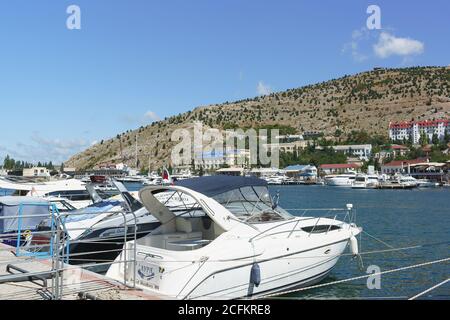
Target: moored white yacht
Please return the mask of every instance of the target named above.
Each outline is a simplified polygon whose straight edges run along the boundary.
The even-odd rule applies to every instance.
[[[416,179],[419,188],[435,188],[440,186],[440,184],[438,182],[430,180],[424,179]]]
[[[351,171],[349,172],[344,174],[334,175],[325,176],[324,180],[326,185],[330,186],[345,187],[352,187],[353,183],[355,180],[356,176],[356,172]]]
[[[418,181],[414,178],[410,176],[398,174],[397,174],[387,179],[383,179],[380,183],[380,188],[385,189],[410,189],[417,188],[418,186]]]
[[[16,196],[50,197],[63,198],[75,208],[83,208],[93,203],[89,194],[86,190],[86,184],[77,179],[55,180],[40,183],[32,182],[18,182],[5,178],[0,178],[0,189],[11,190],[11,195]]]
[[[294,217],[272,202],[266,183],[261,179],[238,177],[221,177],[220,179],[230,179],[227,184],[220,183],[221,187],[214,183],[215,176],[190,180],[190,188],[179,186],[145,187],[139,194],[146,208],[161,222],[161,226],[143,238],[126,244],[122,253],[108,271],[107,276],[117,280],[135,281],[138,288],[155,292],[174,299],[230,299],[259,296],[291,288],[305,286],[322,281],[330,272],[350,242],[353,254],[358,253],[356,237],[362,230],[355,225],[332,218]],[[155,197],[162,192],[185,195],[196,202],[185,206],[184,210],[172,210]],[[135,249],[136,261],[126,260],[126,253],[130,254]],[[345,217],[351,217],[351,205],[348,206]]]
[[[355,189],[374,189],[378,188],[380,184],[378,175],[372,174],[358,174],[352,184],[352,188]]]
[[[271,175],[273,176],[269,176],[262,178],[270,185],[280,185],[284,184],[287,178],[283,175]]]

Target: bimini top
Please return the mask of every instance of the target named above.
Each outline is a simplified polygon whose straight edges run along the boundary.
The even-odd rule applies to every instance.
[[[30,197],[18,197],[8,196],[6,197],[0,197],[0,234],[3,233],[17,231],[20,225],[22,230],[35,230],[42,221],[49,218],[50,214],[50,210],[49,209],[50,203],[42,199]]]
[[[267,182],[261,179],[253,177],[230,176],[222,175],[218,175],[216,176],[209,176],[183,180],[175,182],[175,186],[181,186],[200,193],[209,197],[213,197],[234,190],[246,187],[267,186]]]

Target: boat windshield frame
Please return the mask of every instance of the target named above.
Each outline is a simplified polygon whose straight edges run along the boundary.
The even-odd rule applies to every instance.
[[[295,217],[277,205],[274,204],[267,186],[247,186],[235,189],[234,189],[214,197],[212,198],[217,201],[222,205],[240,220],[252,224],[256,224],[277,221],[286,221],[294,219]],[[232,196],[237,194],[241,196],[240,199]],[[234,205],[236,204],[243,204],[239,207]]]
[[[219,204],[235,217],[239,221],[250,224],[256,224],[280,221],[280,222],[295,219],[295,217],[280,207],[274,205],[267,186],[243,186],[209,197]],[[203,205],[197,199],[192,198],[193,202],[186,202],[183,198],[183,194],[189,197],[189,193],[182,190],[175,190],[169,188],[156,191],[155,195],[158,193],[173,193],[163,200],[159,197],[158,200],[171,211],[176,217],[194,217],[200,215],[202,210],[204,210]],[[179,199],[181,205],[174,207],[169,206],[169,202],[175,198]]]

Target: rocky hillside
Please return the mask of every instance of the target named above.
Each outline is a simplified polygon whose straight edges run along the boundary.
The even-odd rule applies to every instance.
[[[305,131],[323,131],[326,136],[333,137],[340,132],[344,134],[354,130],[364,130],[372,134],[388,135],[388,122],[395,121],[417,119],[450,118],[450,67],[418,67],[401,69],[379,69],[303,87],[249,99],[217,105],[202,106],[191,111],[156,122],[151,125],[117,135],[114,139],[104,141],[73,157],[66,162],[66,166],[81,169],[91,168],[98,164],[108,162],[116,163],[124,162],[134,166],[135,160],[135,140],[137,133],[139,138],[139,159],[140,167],[149,167],[155,169],[164,164],[168,165],[171,149],[174,143],[169,140],[174,129],[181,128],[191,128],[194,121],[201,121],[207,126],[216,128],[249,127],[278,124],[287,125],[297,128],[299,134]]]

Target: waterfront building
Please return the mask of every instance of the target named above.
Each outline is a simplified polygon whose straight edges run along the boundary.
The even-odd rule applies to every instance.
[[[359,158],[361,160],[368,161],[372,154],[372,145],[370,144],[365,144],[361,145],[341,145],[331,146],[332,149],[337,152],[341,152],[349,156],[355,156]],[[318,150],[322,150],[325,148],[321,146],[317,146],[316,149]]]
[[[308,181],[313,182],[317,180],[318,172],[317,167],[312,165],[292,165],[285,168],[284,167],[284,171],[287,177],[297,179],[295,180],[304,181]]]
[[[245,172],[245,169],[241,168],[222,168],[217,170],[216,169],[216,174],[220,175],[239,176],[243,176]]]
[[[300,152],[302,150],[306,149],[310,143],[309,141],[305,140],[300,140],[296,141],[283,143],[267,144],[262,145],[268,151],[272,152],[278,148],[279,152],[288,153]]]
[[[284,170],[282,170],[278,168],[254,168],[249,172],[251,176],[259,177],[260,178],[264,178],[273,176],[281,174],[285,174]]]
[[[353,163],[349,164],[322,164],[319,168],[319,173],[321,176],[325,175],[336,174],[340,174],[345,173],[351,171],[359,171],[361,167],[360,165]]]
[[[35,167],[31,168],[27,168],[23,169],[23,176],[26,177],[50,177],[50,170],[44,167]]]
[[[418,144],[422,135],[425,134],[430,142],[432,141],[433,135],[437,135],[440,140],[443,140],[446,132],[450,135],[450,120],[446,119],[439,119],[437,120],[413,121],[394,122],[390,122],[389,127],[389,138],[394,141],[404,141],[409,140],[414,144]]]
[[[417,179],[421,179],[432,180],[438,182],[443,182],[448,180],[448,163],[428,162],[424,162],[420,163],[410,164],[410,175]]]
[[[405,156],[410,150],[407,146],[395,144],[386,147],[382,150],[374,155],[375,159],[376,159],[380,162],[385,162],[385,161],[390,159],[394,159],[398,156]]]
[[[389,162],[381,165],[381,173],[384,174],[392,175],[398,173],[406,174],[411,172],[411,165],[427,162],[427,159],[423,159],[405,160],[398,160]]]
[[[249,166],[250,162],[250,150],[246,149],[236,149],[232,150],[220,151],[203,152],[199,152],[195,154],[194,165],[195,163],[195,169],[213,170],[217,170],[223,168],[224,166],[233,167],[245,168]]]

